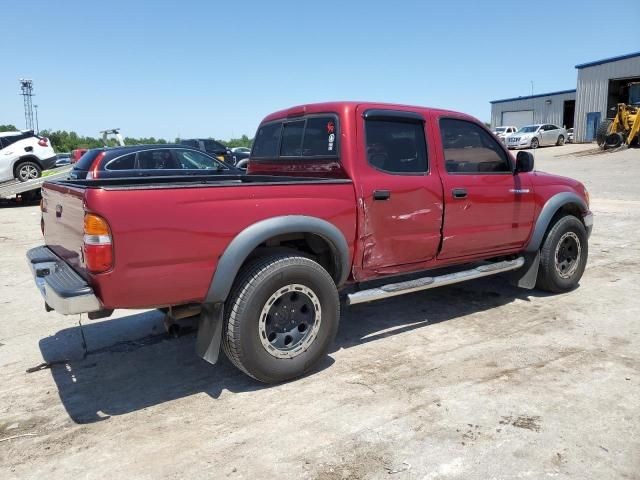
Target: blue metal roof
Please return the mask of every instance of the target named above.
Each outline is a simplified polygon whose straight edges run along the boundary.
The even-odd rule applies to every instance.
[[[636,57],[640,56],[640,52],[632,53],[620,56],[608,58],[600,60],[587,63],[579,64],[574,67],[577,69],[581,69],[585,68],[604,64]]]
[[[572,89],[570,90],[566,90],[534,95],[516,97],[504,99],[490,101],[491,104],[507,102],[511,101],[531,99],[535,98],[552,96],[571,93],[575,93],[577,89]]]

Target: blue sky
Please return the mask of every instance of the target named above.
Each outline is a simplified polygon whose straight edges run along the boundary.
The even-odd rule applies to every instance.
[[[615,40],[619,20],[612,20],[602,1],[447,1],[443,2],[411,1],[229,1],[57,1],[32,0],[28,2],[4,2],[0,12],[3,34],[0,76],[0,124],[13,123],[24,129],[24,118],[18,78],[33,78],[41,128],[74,130],[85,135],[98,136],[98,130],[120,126],[126,136],[183,137],[208,136],[225,139],[243,134],[252,136],[260,120],[270,112],[296,104],[332,100],[369,100],[443,107],[469,113],[484,121],[490,118],[489,100],[530,94],[533,80],[535,93],[576,88],[576,64],[639,50],[640,29],[622,30],[621,41]],[[636,0],[618,0],[615,9],[628,25],[640,25],[640,9]]]

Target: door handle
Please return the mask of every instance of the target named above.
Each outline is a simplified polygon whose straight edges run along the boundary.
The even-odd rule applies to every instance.
[[[390,198],[391,194],[389,190],[376,190],[373,192],[373,196],[374,200],[387,200]]]
[[[462,198],[466,198],[468,193],[467,193],[466,189],[462,188],[454,188],[452,191],[453,197],[456,198],[460,199]]]

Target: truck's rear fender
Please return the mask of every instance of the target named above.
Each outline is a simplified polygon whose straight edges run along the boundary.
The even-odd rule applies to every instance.
[[[284,238],[288,235],[302,235],[308,238],[312,244],[316,240],[324,241],[330,252],[330,272],[338,286],[342,285],[347,280],[350,270],[351,262],[348,243],[341,231],[334,225],[328,221],[313,217],[301,215],[288,215],[270,218],[260,221],[246,228],[236,236],[226,248],[219,260],[204,302],[211,304],[225,301],[229,293],[237,275],[245,261],[263,246],[269,247],[272,239]]]
[[[526,252],[532,253],[539,250],[546,234],[555,216],[560,212],[564,212],[574,215],[582,221],[584,216],[588,211],[588,207],[584,199],[574,192],[562,192],[556,194],[547,200],[540,212],[535,224],[533,232],[526,248]]]

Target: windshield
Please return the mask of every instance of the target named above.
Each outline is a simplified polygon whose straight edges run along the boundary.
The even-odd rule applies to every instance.
[[[520,128],[521,129],[517,131],[519,132],[526,133],[531,133],[536,132],[539,128],[539,126],[537,125],[533,125],[529,126],[525,126]]]
[[[494,133],[502,133],[506,131],[506,127],[498,127],[494,129]]]

